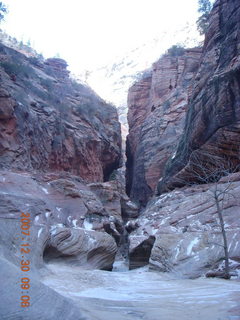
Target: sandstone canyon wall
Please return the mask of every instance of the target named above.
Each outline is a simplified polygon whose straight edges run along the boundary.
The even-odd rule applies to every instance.
[[[121,155],[121,140],[120,127],[116,109],[102,100],[89,88],[75,82],[69,78],[66,61],[59,59],[49,59],[43,63],[34,58],[27,58],[18,52],[1,45],[0,49],[1,69],[1,90],[0,94],[1,104],[0,115],[1,125],[0,166],[5,169],[12,168],[21,170],[60,171],[66,171],[79,176],[88,182],[101,181],[106,181],[112,172],[119,167]]]
[[[40,276],[46,273],[48,263],[70,264],[84,267],[111,270],[119,247],[122,246],[124,230],[122,213],[136,216],[137,207],[130,201],[124,192],[124,186],[121,180],[121,135],[116,108],[106,103],[89,88],[80,84],[69,78],[66,61],[54,58],[43,61],[26,56],[12,49],[0,44],[0,205],[0,267],[3,278],[0,288],[1,301],[0,306],[0,319],[23,319],[85,319],[80,310],[69,301],[39,282]],[[21,296],[19,278],[24,276],[31,279],[31,303],[32,307],[28,310],[21,307],[19,300]],[[29,235],[23,238],[21,226],[22,213],[29,214],[28,218],[30,229]],[[22,260],[30,260],[30,271],[25,273],[20,270]],[[31,251],[22,256],[21,251],[26,241]],[[53,300],[56,307],[52,308]]]
[[[239,193],[240,180],[238,172],[207,184],[200,184],[204,169],[196,173],[194,159],[199,159],[214,171],[219,163],[229,166],[227,172],[238,171],[240,160],[239,148],[240,144],[239,120],[240,112],[240,2],[233,0],[217,0],[210,15],[210,22],[202,52],[198,49],[188,50],[180,57],[163,56],[154,66],[150,76],[135,84],[129,91],[129,111],[128,115],[130,130],[128,138],[128,170],[130,177],[128,184],[128,192],[131,198],[147,206],[138,219],[131,221],[130,248],[130,268],[147,264],[146,254],[153,268],[163,271],[175,272],[179,276],[196,277],[204,274],[210,270],[221,270],[225,258],[222,243],[222,236],[217,214],[216,204],[211,196],[216,186],[221,193],[228,185],[232,188],[227,194],[227,199],[221,199],[228,242],[232,270],[240,268],[239,216],[240,212]],[[150,196],[154,194],[157,185],[156,196],[147,203]]]
[[[189,102],[184,131],[177,147],[175,157],[169,160],[163,178],[158,185],[158,194],[167,189],[172,189],[178,185],[177,180],[184,180],[189,166],[191,172],[191,161],[189,161],[191,154],[197,151],[201,154],[219,155],[223,162],[226,157],[235,165],[239,163],[239,150],[240,142],[239,138],[240,120],[240,5],[238,1],[226,1],[222,0],[216,2],[211,13],[210,24],[206,35],[201,62],[194,81],[192,94]]]
[[[167,54],[153,64],[151,73],[130,88],[128,98],[129,110],[128,114],[129,128],[129,134],[127,140],[127,155],[128,159],[127,166],[127,190],[132,199],[145,205],[149,197],[153,195],[159,179],[163,174],[164,169],[169,156],[173,154],[175,150],[181,134],[183,131],[186,112],[190,96],[192,92],[193,78],[198,67],[201,54],[201,48],[195,48],[186,50],[179,55],[175,56]]]

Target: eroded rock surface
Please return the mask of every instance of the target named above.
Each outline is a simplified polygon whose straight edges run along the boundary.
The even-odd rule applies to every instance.
[[[191,97],[188,105],[188,109],[184,131],[177,147],[175,156],[169,160],[163,179],[158,183],[158,194],[175,187],[179,185],[179,180],[185,181],[187,176],[191,171],[191,161],[190,156],[194,151],[199,150],[202,154],[207,153],[214,156],[218,155],[223,162],[226,157],[232,162],[233,166],[239,165],[239,158],[240,110],[240,4],[236,1],[218,0],[214,5],[210,19],[210,25],[207,32],[200,64],[197,74],[194,81]]]
[[[207,271],[215,269],[222,268],[224,259],[223,239],[217,213],[216,205],[213,194],[215,184],[210,184],[183,188],[164,194],[149,202],[148,206],[137,220],[138,228],[130,234],[130,264],[139,263],[138,258],[134,256],[134,252],[146,243],[151,237],[156,239],[150,254],[150,264],[153,269],[165,272],[173,272],[182,277],[192,278],[204,275]],[[240,190],[240,183],[239,174],[233,174],[231,177],[231,191],[225,195],[225,200],[223,203],[223,210],[225,227],[228,241],[228,246],[231,263],[231,270],[240,270],[240,204],[238,195]],[[224,190],[230,181],[224,178],[218,184],[218,190]]]
[[[122,224],[121,215],[121,209],[118,218],[114,217],[112,211],[105,207],[106,199],[99,197],[94,193],[90,189],[87,185],[79,181],[78,177],[69,176],[46,175],[40,178],[27,173],[22,172],[18,173],[2,171],[0,176],[1,186],[0,194],[1,200],[0,204],[1,230],[0,237],[4,256],[12,262],[18,264],[20,259],[21,232],[20,226],[21,212],[29,212],[31,216],[31,235],[28,240],[32,248],[29,257],[32,263],[32,269],[36,270],[44,266],[44,261],[49,262],[56,259],[77,265],[84,265],[89,268],[95,268],[111,270],[117,250],[117,245],[113,234],[106,227],[106,225],[111,225],[113,230],[117,230]],[[118,194],[118,205],[120,208],[120,197]],[[119,237],[121,236],[121,230],[118,231]],[[118,192],[113,188],[111,192]],[[112,199],[108,200],[109,206]],[[110,181],[107,186],[110,188]]]
[[[27,58],[23,55],[0,44],[0,72],[1,80],[0,103],[0,168],[13,168],[27,171],[32,170],[53,172],[66,171],[79,176],[89,182],[100,182],[108,179],[112,172],[119,167],[121,156],[121,135],[116,108],[106,103],[89,88],[75,82],[68,77],[67,64],[63,59],[48,59],[44,64],[34,58]]]
[[[132,86],[129,91],[128,102],[129,109],[128,113],[129,129],[129,134],[127,140],[127,155],[128,159],[127,166],[127,191],[132,199],[139,202],[144,205],[152,194],[153,195],[159,179],[163,174],[164,169],[169,156],[173,154],[183,129],[188,102],[192,89],[193,79],[198,66],[201,53],[201,48],[186,49],[181,55],[177,56],[165,55],[160,60],[153,64],[151,74],[147,77],[141,80]]]

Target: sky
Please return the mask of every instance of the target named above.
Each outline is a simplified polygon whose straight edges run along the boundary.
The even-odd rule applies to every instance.
[[[0,27],[9,34],[26,43],[29,39],[31,44],[38,52],[43,54],[46,58],[54,56],[58,54],[69,63],[71,70],[77,72],[81,70],[92,69],[106,64],[115,57],[123,55],[128,51],[158,36],[159,33],[170,30],[173,32],[183,26],[188,22],[193,23],[197,18],[197,0],[92,0],[70,0],[66,1],[58,0],[23,0],[19,1],[15,0],[5,0],[4,2],[8,7],[9,12]]]

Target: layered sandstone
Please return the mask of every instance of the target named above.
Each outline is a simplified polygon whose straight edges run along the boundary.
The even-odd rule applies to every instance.
[[[16,51],[1,45],[0,50],[0,70],[1,80],[0,105],[0,168],[50,172],[66,171],[79,176],[89,182],[101,182],[107,180],[113,171],[119,167],[121,156],[121,140],[120,128],[116,108],[106,103],[89,88],[75,82],[68,77],[67,64],[63,59],[49,59],[43,64],[35,58],[28,58]]]
[[[169,156],[173,154],[184,126],[185,116],[190,95],[191,95],[193,79],[198,66],[201,53],[201,49],[195,48],[186,50],[179,55],[164,55],[160,60],[153,64],[151,73],[135,84],[129,90],[128,100],[129,112],[128,110],[129,132],[127,140],[127,170],[128,182],[127,189],[132,199],[144,204],[154,192],[159,179],[163,174],[164,168]]]
[[[200,66],[194,81],[191,97],[188,106],[188,110],[184,130],[176,150],[175,156],[168,162],[163,179],[159,182],[158,189],[158,193],[183,185],[192,172],[192,164],[189,160],[192,154],[197,152],[198,155],[208,154],[210,158],[217,155],[223,163],[227,158],[233,168],[240,164],[239,158],[240,110],[240,6],[239,2],[231,0],[218,0],[214,6],[210,18],[210,25],[206,35]],[[184,182],[179,184],[179,180]]]
[[[193,181],[195,177],[191,176],[192,164],[189,160],[193,151],[202,157],[206,154],[218,157],[224,161],[230,162],[232,167],[236,167],[239,163],[239,97],[240,93],[239,84],[239,72],[240,68],[239,51],[239,20],[240,13],[239,4],[235,1],[218,0],[214,5],[210,18],[210,24],[207,32],[202,54],[200,49],[187,50],[181,55],[165,56],[153,65],[153,69],[150,75],[134,85],[129,91],[129,112],[128,117],[130,129],[127,143],[128,193],[134,199],[145,205],[149,198],[154,192],[157,185],[157,194],[182,186],[189,178]]]

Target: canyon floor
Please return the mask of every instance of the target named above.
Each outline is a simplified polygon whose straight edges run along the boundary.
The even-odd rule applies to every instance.
[[[219,279],[212,279],[200,278],[192,280],[188,279],[177,279],[177,276],[163,273],[149,272],[147,268],[142,268],[124,272],[124,268],[116,268],[121,271],[110,272],[97,270],[84,270],[78,267],[69,266],[57,264],[49,264],[48,267],[49,272],[43,276],[42,282],[49,286],[62,295],[73,300],[86,316],[88,319],[95,320],[109,319],[114,320],[134,320],[138,319],[149,320],[174,320],[178,319],[185,320],[198,320],[202,319],[215,320],[235,320],[240,319],[240,280],[232,280],[228,281]]]

